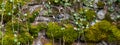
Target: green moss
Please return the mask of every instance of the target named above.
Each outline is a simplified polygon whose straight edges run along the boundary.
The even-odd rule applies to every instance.
[[[87,43],[87,45],[97,45],[94,43]]]
[[[58,25],[59,24],[55,22],[52,22],[48,23],[48,28],[46,33],[49,38],[53,38],[58,39],[62,37],[62,30],[61,29],[62,27]]]
[[[46,30],[47,26],[45,23],[40,23],[36,25],[31,25],[30,30],[29,31],[31,35],[35,38],[37,37],[39,32],[42,30]]]
[[[104,2],[100,1],[99,0],[97,4],[98,8],[104,8],[105,5]]]
[[[8,43],[4,45],[10,44],[12,45],[15,44],[16,45],[17,43],[19,43],[24,45],[27,45],[29,41],[29,44],[32,44],[33,39],[32,36],[30,34],[28,29],[29,27],[26,25],[26,23],[24,23],[17,20],[13,20],[13,23],[12,22],[8,22],[5,27],[6,28],[5,35],[3,38],[6,38],[4,39],[5,40],[5,43]],[[10,43],[6,41],[6,40],[10,40],[11,42]],[[14,36],[14,35],[17,35],[17,37]],[[11,37],[12,34],[13,36]],[[15,40],[17,40],[16,42]],[[12,42],[13,44],[11,44]],[[6,37],[6,36],[8,36]],[[15,42],[14,41],[15,41]]]
[[[97,42],[102,40],[110,42],[116,40],[116,38],[120,36],[118,35],[119,33],[118,34],[119,30],[116,28],[118,27],[116,27],[109,22],[104,20],[104,21],[99,22],[97,23],[93,26],[87,29],[86,29],[85,33],[85,37],[87,41],[90,41]],[[115,32],[113,31],[117,31],[116,34],[114,34]],[[117,37],[116,36],[117,34]]]
[[[0,31],[0,40],[2,37],[2,31]]]
[[[37,26],[33,25],[31,25],[31,27],[29,31],[30,33],[33,37],[37,37],[38,35],[39,30],[40,31]]]
[[[39,15],[39,11],[36,11],[31,14],[28,13],[26,18],[27,18],[28,21],[32,23],[33,21],[34,23],[35,18]]]
[[[16,45],[16,42],[14,42],[14,38],[15,38],[13,34],[7,34],[9,35],[5,35],[3,39],[3,45]]]
[[[6,22],[5,29],[6,27],[6,32],[12,32],[14,30],[15,31],[19,31],[19,33],[23,33],[29,31],[28,28],[29,28],[29,24],[25,23],[27,22],[22,22],[15,18],[15,20],[14,18],[12,22],[12,20],[7,23]]]
[[[50,43],[44,44],[47,45],[52,45],[51,41]]]
[[[74,27],[70,24],[65,24],[65,29],[63,31],[63,40],[67,45],[70,44],[76,40],[78,36],[78,32],[74,30]]]
[[[113,26],[111,27],[113,35],[115,36],[117,40],[120,40],[120,30],[117,28],[115,27],[117,26]]]
[[[117,24],[117,28],[119,28],[120,30],[120,24]]]
[[[23,44],[21,45],[27,45],[29,41],[29,44],[32,44],[33,39],[30,35],[30,34],[26,32],[26,33],[21,34],[17,34],[17,37],[15,37],[13,33],[10,33],[6,32],[8,33],[4,35],[3,40],[3,45],[17,45],[19,42],[20,44],[18,45]],[[1,40],[2,42],[2,39]]]
[[[28,33],[30,32],[24,32],[26,33],[18,34],[18,42],[21,42],[19,43],[23,45],[32,44],[33,40],[33,37]]]
[[[96,14],[94,10],[88,10],[88,12],[87,10],[85,14],[88,21],[92,21],[96,16]]]
[[[50,38],[54,38],[55,40],[61,38],[65,43],[65,44],[69,45],[76,40],[78,36],[78,32],[74,30],[74,29],[73,25],[69,24],[64,24],[64,27],[63,27],[59,25],[57,25],[59,24],[55,22],[51,22],[49,23],[48,24],[48,28],[47,32],[46,32],[48,37]]]
[[[111,13],[107,13],[105,16],[104,20],[106,20],[110,22],[113,22],[114,19],[111,19],[110,14]]]

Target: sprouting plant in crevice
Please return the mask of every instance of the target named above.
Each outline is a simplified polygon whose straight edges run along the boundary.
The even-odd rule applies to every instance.
[[[39,14],[40,9],[36,9],[36,10],[32,12],[33,13],[28,12],[24,14],[23,14],[21,18],[25,19],[22,17],[26,17],[25,18],[28,22],[33,23],[35,19]]]

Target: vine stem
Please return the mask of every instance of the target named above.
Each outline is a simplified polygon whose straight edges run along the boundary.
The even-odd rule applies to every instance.
[[[29,32],[29,29],[28,24],[29,20],[26,20],[27,31]],[[29,43],[29,39],[28,41],[28,45],[31,45]]]
[[[14,23],[13,25],[14,21],[13,23],[14,13],[13,15],[14,11],[14,0],[12,2],[12,8],[13,6],[12,11],[12,16],[11,14],[12,22],[12,30],[14,35],[15,35]],[[14,36],[14,37],[15,37],[16,36]]]
[[[18,31],[17,36],[19,34],[20,28],[20,23],[19,23],[21,15],[20,17],[20,15],[21,11],[19,11],[18,16],[18,24],[17,33]],[[18,5],[18,9],[20,10],[20,5]],[[19,44],[17,43],[17,45],[21,45]]]
[[[63,45],[65,45],[65,41],[63,36]]]
[[[3,25],[3,21],[4,11],[4,7],[2,7],[2,11],[1,22],[1,31],[3,30],[3,26],[2,23]],[[1,44],[3,45],[3,31],[2,34],[2,43]],[[4,1],[4,0],[3,1],[1,6],[3,6],[5,2]]]

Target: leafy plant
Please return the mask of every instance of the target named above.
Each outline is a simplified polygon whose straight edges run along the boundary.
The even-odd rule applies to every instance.
[[[80,8],[79,13],[79,14],[83,16],[80,17],[84,17],[87,21],[91,21],[95,19],[96,15],[95,11],[91,9],[87,8]]]
[[[82,0],[83,4],[87,6],[88,7],[93,7],[94,1],[95,0]]]
[[[58,5],[67,6],[71,6],[72,1],[71,3],[70,0],[49,0],[49,2],[50,2],[54,5]]]

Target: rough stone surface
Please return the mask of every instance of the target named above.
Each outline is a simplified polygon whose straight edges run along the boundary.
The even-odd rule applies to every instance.
[[[102,10],[98,11],[97,15],[98,19],[102,20],[103,19],[105,18],[105,14],[106,14],[105,10]]]
[[[41,16],[37,16],[39,17],[36,17],[35,21],[40,22],[47,22],[51,21],[50,18]]]

